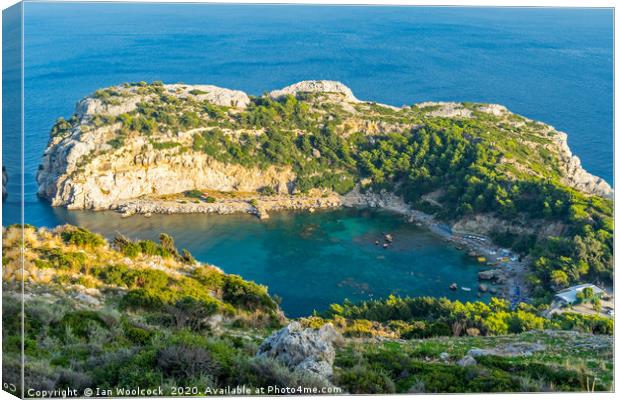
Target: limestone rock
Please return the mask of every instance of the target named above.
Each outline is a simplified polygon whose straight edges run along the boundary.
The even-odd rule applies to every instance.
[[[87,305],[94,306],[98,306],[100,305],[100,301],[96,298],[88,294],[84,293],[78,293],[75,297],[76,300]]]
[[[496,116],[500,116],[508,112],[507,108],[504,106],[496,104],[487,104],[478,108],[479,111],[487,113]]]
[[[561,166],[564,170],[563,183],[576,189],[586,193],[594,194],[609,198],[613,198],[613,190],[609,184],[603,179],[593,175],[586,171],[582,166],[579,158],[573,155],[568,145],[567,134],[563,132],[557,132],[554,137],[560,152],[560,156]]]
[[[337,93],[342,94],[347,101],[354,102],[361,102],[354,95],[350,88],[349,88],[340,82],[325,80],[310,80],[306,81],[302,81],[286,87],[282,89],[272,91],[269,95],[274,98],[278,98],[287,95],[291,95],[295,96],[299,93]]]
[[[124,113],[128,113],[134,111],[141,100],[142,102],[142,97],[138,96],[131,96],[116,104],[109,104],[98,98],[88,97],[77,103],[76,110],[76,114],[81,118],[88,118],[97,115],[117,116]]]
[[[245,92],[237,90],[233,90],[212,85],[194,85],[174,84],[172,85],[165,85],[166,89],[175,93],[180,97],[187,96],[192,96],[201,101],[206,100],[214,104],[226,107],[246,108],[250,102],[250,98]]]
[[[493,281],[497,283],[504,283],[506,280],[506,276],[505,272],[499,269],[491,269],[493,270],[481,271],[478,274],[478,278],[481,280],[489,280]]]
[[[416,104],[417,107],[425,111],[427,115],[436,117],[455,118],[470,118],[472,115],[472,111],[464,107],[461,103],[447,102],[424,102],[422,103]]]
[[[470,349],[467,354],[472,357],[478,357],[492,355],[492,356],[509,357],[523,356],[528,357],[534,353],[543,351],[547,348],[544,344],[538,343],[533,343],[519,342],[517,343],[510,343],[505,345],[501,345],[495,348],[487,349],[477,349],[479,348]]]
[[[260,346],[257,353],[257,357],[266,357],[275,359],[292,370],[302,370],[328,378],[332,373],[332,367],[335,356],[335,346],[342,341],[342,337],[331,324],[326,324],[319,329],[303,328],[300,323],[295,321],[266,339]]]
[[[323,377],[329,377],[333,375],[333,369],[332,364],[324,360],[317,361],[312,358],[307,358],[295,367],[294,370],[306,373],[311,373]]]
[[[477,362],[474,357],[468,354],[469,355],[465,355],[462,359],[457,362],[457,365],[464,367],[476,365],[478,363]]]

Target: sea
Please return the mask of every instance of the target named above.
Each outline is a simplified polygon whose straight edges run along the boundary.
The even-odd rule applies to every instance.
[[[475,288],[478,266],[465,255],[423,229],[406,223],[398,215],[356,210],[341,210],[311,214],[279,213],[266,223],[249,216],[139,216],[123,219],[112,213],[75,212],[52,207],[36,196],[35,174],[56,118],[72,116],[76,102],[100,88],[125,82],[162,80],[167,83],[212,84],[256,95],[303,80],[322,79],[342,81],[359,98],[398,106],[427,101],[461,101],[499,103],[518,114],[548,123],[568,134],[569,145],[587,170],[613,184],[613,9],[343,6],[86,3],[51,3],[27,2],[24,6],[24,168],[24,222],[47,228],[66,223],[76,223],[111,236],[119,231],[136,238],[156,238],[159,232],[168,232],[200,259],[268,286],[271,293],[281,296],[284,311],[291,316],[305,315],[347,298],[354,300],[380,298],[392,293],[403,295],[442,295],[468,301],[476,298],[475,290],[451,292],[446,289],[452,281]],[[20,221],[18,150],[5,142],[2,160],[9,173],[9,195],[3,205],[3,226]],[[396,245],[385,251],[373,242],[387,231],[396,233]]]

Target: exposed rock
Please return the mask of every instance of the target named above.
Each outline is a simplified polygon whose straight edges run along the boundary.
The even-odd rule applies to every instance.
[[[141,215],[190,213],[194,214],[205,213],[212,213],[225,215],[235,213],[245,213],[254,214],[259,217],[267,215],[270,211],[293,210],[304,210],[333,208],[341,205],[340,197],[333,194],[311,192],[306,195],[275,195],[261,198],[259,207],[254,207],[250,203],[256,196],[240,196],[230,199],[219,199],[212,203],[201,201],[193,201],[167,200],[156,197],[146,197],[119,202],[114,206],[115,210],[126,216],[137,214]]]
[[[491,356],[509,357],[522,356],[529,357],[534,353],[546,350],[545,344],[535,343],[517,342],[519,343],[511,343],[490,349],[470,349],[467,354],[472,357]]]
[[[82,303],[92,306],[98,306],[100,305],[100,301],[96,298],[88,294],[84,293],[78,293],[75,297],[75,299]]]
[[[291,323],[286,327],[268,337],[260,346],[257,353],[257,357],[269,357],[277,360],[292,370],[302,370],[325,377],[331,376],[333,363],[335,356],[335,345],[341,343],[342,338],[331,324],[326,324],[319,329],[303,328],[300,323],[295,321]]]
[[[272,186],[282,193],[287,193],[292,186],[295,176],[291,169],[270,167],[263,170],[221,163],[212,159],[207,154],[191,153],[171,156],[158,150],[127,151],[105,155],[84,166],[82,171],[78,171],[77,160],[87,154],[90,146],[82,142],[79,133],[76,138],[70,137],[57,145],[48,148],[43,158],[42,167],[37,176],[40,195],[51,200],[53,206],[65,205],[70,209],[108,209],[123,201],[154,194],[162,195],[179,193],[198,188],[207,188],[224,191],[255,191],[265,186]],[[108,170],[102,170],[101,166],[105,162],[114,166]]]
[[[478,274],[478,278],[481,280],[489,280],[493,281],[497,283],[504,283],[506,279],[506,275],[505,272],[500,269],[490,269],[492,270],[480,271]]]
[[[451,358],[450,357],[449,353],[445,352],[443,352],[439,354],[439,359],[443,361],[447,361]]]
[[[354,102],[360,102],[354,95],[350,88],[349,88],[340,82],[325,80],[309,80],[307,81],[302,81],[286,87],[282,89],[272,91],[269,95],[274,98],[277,98],[288,95],[296,95],[299,93],[337,93],[342,94],[347,101]]]
[[[464,107],[461,103],[447,102],[424,102],[415,105],[424,111],[425,111],[426,115],[438,117],[453,118],[470,118],[472,115],[472,111]]]
[[[469,355],[465,355],[462,359],[457,362],[457,365],[464,367],[476,365],[477,363],[477,361],[472,356],[468,354]]]
[[[495,116],[500,116],[504,114],[508,113],[508,111],[506,107],[501,105],[495,104],[487,104],[479,107],[478,110]]]
[[[568,145],[567,134],[563,132],[558,132],[554,137],[560,151],[560,158],[561,166],[564,170],[563,179],[563,183],[585,193],[594,194],[609,198],[613,198],[613,190],[605,180],[589,173],[581,166],[581,162],[578,157],[573,155]]]
[[[333,369],[332,364],[324,360],[317,361],[312,358],[307,358],[294,368],[297,372],[298,371],[315,374],[322,377],[330,377],[333,373]]]
[[[178,96],[192,96],[201,101],[206,100],[214,104],[226,107],[246,108],[250,102],[250,98],[245,92],[237,90],[233,90],[212,85],[193,85],[176,84],[172,85],[165,85],[166,89],[173,90]]]
[[[541,236],[560,236],[564,232],[565,226],[560,222],[551,223],[545,220],[530,220],[526,223],[516,218],[509,220],[502,219],[490,214],[474,214],[465,217],[455,222],[452,227],[452,231],[457,234],[464,235],[473,233],[488,236],[492,231],[508,232],[516,234],[537,234]]]
[[[102,100],[97,98],[88,97],[78,102],[75,110],[77,115],[81,118],[91,118],[95,115],[117,116],[124,113],[128,113],[135,110],[139,102],[144,99],[140,96],[134,95],[123,99],[123,101],[118,103],[106,103]]]

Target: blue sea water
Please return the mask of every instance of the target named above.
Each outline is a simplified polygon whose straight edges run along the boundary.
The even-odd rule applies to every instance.
[[[134,80],[215,84],[257,95],[305,79],[337,79],[351,88],[358,98],[397,105],[433,100],[502,103],[514,112],[549,123],[569,134],[569,143],[587,170],[613,183],[613,10],[607,9],[372,7],[273,6],[176,4],[46,3],[29,2],[25,4],[25,119],[25,221],[34,225],[52,226],[76,219],[78,214],[54,209],[36,197],[35,174],[52,125],[59,116],[70,117],[78,100],[100,88]],[[9,170],[9,193],[14,193],[17,188],[17,151],[5,143],[3,150],[4,164]],[[3,206],[3,225],[18,221],[19,199],[10,194]],[[226,265],[226,256],[215,248],[208,253],[196,242],[180,241],[210,261]],[[112,217],[101,227],[101,216],[85,217],[86,213],[79,218],[106,231],[123,222]],[[178,227],[165,225],[177,233],[189,228],[188,219],[178,218]],[[252,277],[275,288],[271,273]],[[267,250],[259,248],[249,256],[259,260]],[[231,261],[232,272],[248,272]]]

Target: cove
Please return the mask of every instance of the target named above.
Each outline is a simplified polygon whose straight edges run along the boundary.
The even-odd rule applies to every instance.
[[[218,266],[228,273],[240,274],[243,278],[268,286],[270,294],[279,296],[282,300],[281,306],[288,317],[309,316],[314,310],[323,311],[333,303],[341,303],[346,299],[353,301],[384,298],[391,294],[406,296],[444,296],[453,300],[477,300],[477,273],[480,267],[463,252],[458,250],[424,228],[408,222],[401,216],[390,212],[361,209],[339,209],[313,213],[301,212],[274,212],[269,220],[261,221],[251,215],[155,215],[151,217],[135,216],[124,218],[113,212],[68,211],[55,207],[59,219],[112,237],[119,232],[133,239],[157,239],[162,231],[174,236],[177,247],[188,249],[198,260]],[[453,293],[447,287],[453,282],[472,289],[471,293],[459,289]],[[382,245],[385,232],[393,235],[393,244],[385,250]]]

